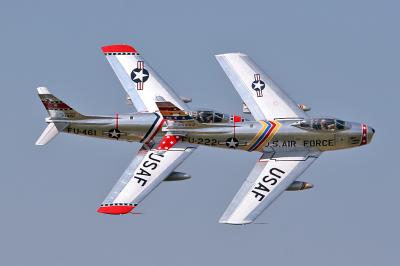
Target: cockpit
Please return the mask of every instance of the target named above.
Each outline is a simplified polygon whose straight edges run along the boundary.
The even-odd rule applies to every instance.
[[[191,113],[191,115],[192,117],[201,123],[225,123],[229,122],[230,119],[230,115],[217,112],[216,112],[212,110],[198,110]]]
[[[192,117],[201,123],[218,123],[229,122],[229,115],[220,113],[210,110],[200,110],[192,112]]]
[[[307,119],[293,123],[295,124],[292,125],[302,129],[308,130],[329,131],[339,131],[349,129],[351,128],[351,124],[342,120],[331,118],[318,118],[314,119]]]

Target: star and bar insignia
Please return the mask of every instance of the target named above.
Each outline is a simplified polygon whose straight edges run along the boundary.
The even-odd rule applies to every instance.
[[[256,91],[257,97],[263,97],[263,95],[262,91],[265,87],[265,82],[260,79],[260,74],[254,74],[254,77],[255,79],[252,84],[252,89]]]
[[[108,136],[111,138],[119,139],[119,138],[121,135],[121,133],[119,129],[115,128],[110,130],[109,129]]]
[[[236,137],[230,137],[232,138],[228,138],[226,141],[226,146],[230,148],[233,148],[234,149],[238,147],[239,143],[238,139],[234,138]]]

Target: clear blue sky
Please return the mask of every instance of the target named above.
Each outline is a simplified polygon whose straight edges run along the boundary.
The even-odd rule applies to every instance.
[[[397,1],[196,1],[26,1],[8,1],[1,4],[0,21],[2,58],[0,62],[2,129],[0,196],[2,211],[0,222],[0,265],[239,265],[398,265],[400,251],[399,178],[398,170],[399,144],[399,124],[395,116],[399,114],[400,6]],[[377,133],[372,144],[357,149],[326,153],[300,178],[316,185],[310,191],[285,193],[257,221],[267,223],[244,226],[218,225],[219,218],[252,168],[259,154],[201,148],[179,168],[194,177],[189,181],[162,184],[138,208],[144,215],[108,216],[99,214],[95,211],[139,148],[138,144],[88,139],[81,137],[62,135],[45,147],[34,147],[34,142],[44,128],[46,113],[36,95],[36,86],[46,86],[55,94],[84,114],[113,114],[133,111],[125,103],[125,93],[100,50],[102,44],[129,43],[136,47],[167,82],[181,95],[192,97],[194,106],[209,107],[226,112],[241,112],[241,101],[214,58],[215,53],[240,51],[249,54],[298,102],[311,106],[313,115],[332,115],[346,120],[365,122],[375,128]]]

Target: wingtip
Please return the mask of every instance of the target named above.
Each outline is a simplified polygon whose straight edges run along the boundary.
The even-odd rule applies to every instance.
[[[98,214],[99,213],[114,215],[120,215],[129,213],[136,207],[132,204],[126,204],[128,205],[122,204],[102,204],[97,210]]]
[[[244,225],[252,223],[254,221],[248,220],[241,221],[229,220],[224,220],[226,219],[222,220],[223,219],[219,220],[219,223],[223,224],[238,225]]]
[[[239,52],[233,52],[229,53],[225,53],[217,54],[215,56],[216,58],[220,57],[233,56],[247,56],[246,54]]]
[[[133,47],[131,45],[123,44],[114,44],[112,45],[108,45],[101,47],[102,50],[104,54],[108,53],[137,53],[137,50]]]
[[[50,91],[45,87],[38,87],[37,90],[38,94],[50,94]]]

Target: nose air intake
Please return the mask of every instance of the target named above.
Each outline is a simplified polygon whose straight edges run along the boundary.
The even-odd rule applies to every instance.
[[[368,127],[368,143],[369,143],[371,142],[373,137],[375,133],[375,129],[371,127]]]

